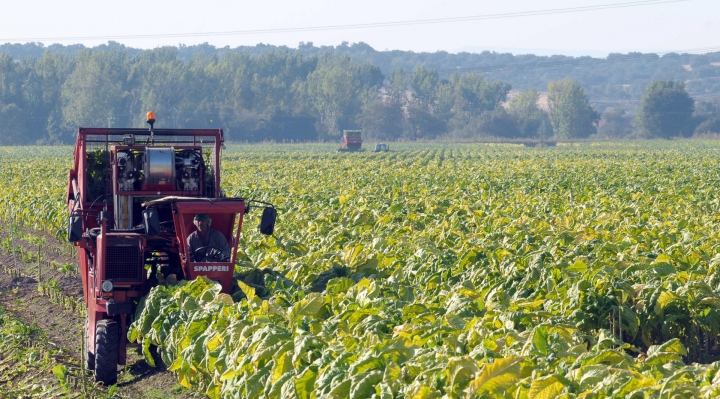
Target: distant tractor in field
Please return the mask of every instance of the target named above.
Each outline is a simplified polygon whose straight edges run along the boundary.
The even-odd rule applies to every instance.
[[[343,140],[342,147],[337,150],[339,152],[358,152],[363,151],[362,146],[362,137],[361,139],[362,130],[343,130]]]
[[[374,148],[373,152],[392,152],[392,150],[390,150],[388,145],[385,143],[376,143]]]

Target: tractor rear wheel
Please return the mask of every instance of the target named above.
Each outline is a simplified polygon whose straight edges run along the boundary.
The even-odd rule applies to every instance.
[[[117,370],[119,354],[119,328],[118,323],[113,320],[105,319],[97,322],[95,340],[95,381],[100,382],[107,386],[114,385],[117,381]]]
[[[85,321],[85,326],[84,343],[85,351],[84,362],[86,370],[94,371],[95,367],[95,354],[90,351],[87,344],[88,341],[87,338],[89,334],[89,318],[87,315]]]

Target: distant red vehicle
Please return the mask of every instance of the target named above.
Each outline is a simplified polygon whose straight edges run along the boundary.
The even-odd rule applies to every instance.
[[[363,130],[343,130],[343,142],[342,147],[337,152],[356,152],[363,151],[362,146],[362,139],[361,135]]]
[[[220,188],[220,156],[223,145],[223,132],[219,129],[154,129],[154,113],[147,113],[150,129],[126,128],[79,128],[74,153],[74,163],[68,178],[67,202],[70,215],[68,237],[78,249],[79,266],[87,309],[85,367],[94,371],[96,381],[111,385],[117,382],[117,366],[126,364],[126,336],[140,298],[158,283],[158,278],[193,279],[203,276],[221,283],[223,293],[229,293],[244,215],[249,212],[249,202],[259,202],[265,207],[260,227],[263,234],[273,234],[276,212],[271,204],[239,198],[225,198]],[[197,229],[193,220],[196,214],[209,215],[213,229],[219,231],[228,242],[229,255],[213,247],[201,247],[190,254],[186,238]]]

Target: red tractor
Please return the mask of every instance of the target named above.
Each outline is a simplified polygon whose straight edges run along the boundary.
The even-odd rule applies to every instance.
[[[361,135],[363,130],[343,130],[343,139],[342,146],[336,151],[341,152],[358,152],[363,151],[362,146],[362,139]]]
[[[221,284],[223,292],[230,293],[236,255],[244,216],[249,210],[249,202],[256,202],[264,205],[260,229],[263,234],[273,234],[277,210],[270,204],[239,198],[226,198],[220,188],[220,156],[223,145],[222,129],[154,129],[154,113],[148,113],[149,129],[132,128],[79,128],[74,154],[74,164],[68,179],[67,202],[70,215],[68,237],[78,249],[79,266],[87,309],[85,367],[94,371],[96,381],[111,385],[117,382],[117,366],[126,364],[127,333],[139,300],[158,282],[158,278],[189,280],[204,276]],[[191,248],[190,235],[200,228],[200,220],[211,222],[215,238],[204,246]]]

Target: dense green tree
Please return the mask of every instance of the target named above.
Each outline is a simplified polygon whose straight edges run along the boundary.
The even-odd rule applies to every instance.
[[[383,141],[392,140],[396,140],[402,137],[403,133],[403,111],[398,101],[388,98],[387,102],[380,99],[368,102],[363,106],[361,114],[358,117],[358,121],[363,131],[363,135],[368,139],[374,139]]]
[[[411,103],[407,108],[407,112],[408,130],[407,135],[410,140],[425,139],[433,139],[438,137],[445,133],[446,129],[446,121],[438,117],[432,112],[425,108],[415,103]]]
[[[708,134],[720,134],[720,97],[716,97],[709,100],[701,100],[696,102],[693,115],[693,123],[696,127],[693,133],[697,135]]]
[[[549,117],[556,136],[563,139],[570,138],[585,138],[596,133],[600,116],[596,110],[591,106],[581,85],[578,82],[568,79],[560,81],[551,81],[548,86],[549,93],[548,95]]]
[[[470,117],[466,124],[457,128],[450,133],[452,137],[463,139],[475,139],[481,137],[506,138],[516,138],[521,136],[516,119],[511,116],[501,105],[491,110],[487,110],[478,115],[474,115]]]
[[[17,62],[7,53],[2,53],[0,56],[0,103],[8,104],[16,104],[22,102],[22,85],[24,81],[24,76],[23,65]]]
[[[33,66],[35,75],[39,83],[32,83],[34,88],[38,84],[40,92],[37,103],[32,106],[33,112],[33,122],[31,128],[31,135],[40,143],[61,143],[66,132],[63,128],[62,95],[62,86],[75,67],[75,57],[67,55],[54,53],[46,50],[43,56]]]
[[[635,124],[641,137],[669,138],[677,136],[688,136],[692,134],[693,128],[691,123],[694,109],[694,102],[685,89],[684,82],[680,81],[676,82],[672,80],[661,79],[652,81],[647,88],[635,117]]]
[[[435,102],[436,92],[439,81],[439,75],[435,69],[427,69],[421,65],[414,70],[411,80],[411,84],[413,100],[419,107],[428,109]]]
[[[402,67],[398,67],[392,71],[389,77],[389,84],[387,89],[388,95],[392,100],[400,104],[404,104],[407,102],[408,74],[407,70]]]
[[[177,58],[177,49],[173,47],[164,47],[141,53],[134,61],[130,67],[128,77],[129,86],[132,87],[132,99],[128,113],[137,115],[133,118],[135,126],[144,124],[143,115],[145,110],[153,110],[158,115],[158,127],[177,127],[180,110],[183,100],[187,95],[188,82],[184,80],[185,64]]]
[[[546,113],[539,108],[538,104],[540,96],[536,89],[532,89],[522,92],[511,100],[508,107],[508,113],[516,120],[519,136],[527,138],[546,136],[550,133],[548,128],[549,122]]]
[[[427,69],[421,65],[414,70],[410,79],[410,95],[405,103],[408,129],[406,134],[411,140],[422,139],[430,139],[435,138],[445,133],[446,125],[446,120],[437,113],[437,97],[439,86],[439,76],[436,70],[432,69]],[[392,80],[391,85],[396,86],[402,86],[397,81],[403,78],[399,69],[396,73]]]
[[[695,130],[695,134],[701,135],[706,134],[720,134],[720,115],[713,115],[700,123]]]
[[[356,127],[355,116],[360,113],[361,105],[375,96],[383,79],[382,75],[377,67],[357,64],[348,57],[338,57],[326,55],[319,60],[317,69],[307,76],[307,93],[312,100],[314,111],[323,129],[323,138],[338,138],[341,130]]]
[[[70,132],[78,126],[106,126],[115,122],[121,126],[129,124],[129,120],[132,116],[126,107],[124,101],[127,97],[125,90],[125,84],[127,80],[127,74],[126,63],[130,62],[126,54],[119,52],[85,52],[78,53],[77,65],[73,72],[69,75],[62,88],[62,98],[64,118]]]
[[[631,118],[627,115],[627,111],[623,108],[620,107],[608,108],[603,114],[599,124],[598,131],[599,135],[609,138],[620,138],[628,136],[632,133],[632,127]]]
[[[438,114],[448,119],[449,129],[454,130],[465,130],[467,126],[472,124],[472,120],[485,112],[493,111],[505,101],[511,88],[509,84],[497,81],[493,82],[486,80],[483,76],[472,73],[462,75],[457,73],[452,75],[451,80],[442,83],[438,92]]]
[[[0,118],[0,129],[6,128],[10,131],[16,132],[21,131],[11,142],[15,144],[29,144],[58,141],[56,136],[60,135],[59,123],[62,123],[62,114],[60,110],[60,86],[73,66],[68,57],[55,55],[47,51],[40,60],[33,58],[24,58],[20,60],[14,60],[6,54],[0,54],[0,103],[5,107],[4,118]]]
[[[27,117],[26,112],[24,111],[15,104],[8,104],[6,105],[0,102],[0,121],[2,121],[2,127],[0,130],[0,145],[13,145],[25,143],[23,135],[26,133]]]
[[[295,142],[308,141],[317,139],[317,132],[315,126],[316,120],[313,116],[291,115],[287,111],[277,110],[272,114],[261,118],[255,128],[249,131],[250,136],[240,136],[251,141]]]

